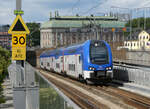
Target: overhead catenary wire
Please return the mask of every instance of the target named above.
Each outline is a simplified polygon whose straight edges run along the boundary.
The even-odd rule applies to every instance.
[[[84,15],[96,8],[100,6],[100,4],[103,4],[104,2],[105,1],[107,0],[105,0],[104,1],[101,1],[87,10],[88,11],[82,12],[81,11],[81,15]]]
[[[69,7],[68,13],[72,13],[73,15],[73,11],[76,6],[80,3],[80,0],[76,0],[78,1],[74,3],[71,9]]]

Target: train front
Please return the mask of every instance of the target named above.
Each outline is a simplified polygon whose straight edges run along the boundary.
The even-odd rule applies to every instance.
[[[84,76],[86,80],[96,80],[107,81],[112,79],[113,77],[113,71],[112,56],[111,49],[109,45],[109,43],[108,45],[105,41],[101,41],[94,40],[90,41],[88,45],[89,47],[85,48],[89,50],[85,50],[89,53],[85,54],[84,53],[86,60],[85,58],[84,67],[85,71],[84,72]]]

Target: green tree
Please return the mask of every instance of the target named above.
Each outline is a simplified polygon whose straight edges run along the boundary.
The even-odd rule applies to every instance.
[[[145,20],[142,16],[141,18],[132,19],[131,22],[133,30],[135,28],[139,28],[144,29],[144,22],[145,24],[145,29],[149,29],[150,27],[150,18],[145,18]],[[129,20],[126,24],[126,27],[130,27],[130,22]]]
[[[36,46],[40,45],[40,23],[36,23],[34,22],[32,23],[27,23],[27,25],[30,31],[30,33],[31,34],[27,35],[27,44],[29,47]]]
[[[1,59],[0,64],[0,77],[2,75],[7,75],[8,71],[7,73],[7,68],[9,65],[11,61],[10,60],[10,56],[11,56],[9,51],[1,47],[0,48],[0,61]],[[5,73],[6,74],[4,74],[4,73]]]
[[[2,94],[2,90],[3,90],[1,85],[4,79],[8,74],[8,73],[7,69],[11,61],[10,60],[10,56],[11,56],[9,51],[5,49],[3,49],[0,45],[0,103],[3,103],[4,101],[4,96]]]

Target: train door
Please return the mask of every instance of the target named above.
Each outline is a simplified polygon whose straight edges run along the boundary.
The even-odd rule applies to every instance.
[[[64,59],[63,58],[65,57],[61,56],[60,57],[60,72],[62,73],[64,70]]]
[[[53,62],[53,57],[51,57],[50,60],[51,61],[50,66],[51,66],[50,69],[53,70],[54,69]]]
[[[79,75],[82,75],[82,61],[80,53],[78,56],[77,54],[77,58],[76,61],[77,59],[76,69],[77,73],[77,77],[79,77]]]

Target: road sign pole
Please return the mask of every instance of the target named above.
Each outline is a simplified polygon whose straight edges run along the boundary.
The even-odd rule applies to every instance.
[[[16,0],[16,9],[14,12],[14,13],[16,16],[16,17],[13,23],[9,29],[8,32],[10,34],[12,34],[12,60],[15,60],[16,62],[15,67],[16,65],[16,73],[14,73],[14,74],[16,78],[15,80],[17,84],[15,84],[13,85],[14,91],[14,105],[15,109],[39,109],[39,101],[38,97],[34,97],[36,96],[40,96],[38,95],[39,91],[38,86],[36,85],[34,80],[34,76],[30,76],[30,75],[34,75],[34,73],[30,68],[30,70],[28,69],[29,67],[25,61],[26,59],[26,34],[29,34],[30,32],[28,28],[23,20],[21,16],[23,13],[23,11],[21,9],[21,0]],[[9,77],[12,78],[14,77]],[[35,100],[36,99],[38,100]]]
[[[18,104],[17,106],[18,103],[23,104],[21,108],[24,109],[26,109],[26,94],[25,89],[26,91],[25,86],[22,86],[25,88],[21,88],[15,87],[15,89],[19,89],[15,91],[14,89],[14,95],[16,98],[16,102],[14,102],[14,105],[16,109],[19,109],[20,108]],[[16,0],[16,9],[17,11],[21,11],[21,4],[22,0]],[[16,67],[20,65],[21,66],[24,68],[24,61],[22,60],[16,60]],[[23,77],[24,79],[24,85],[25,83],[26,79],[25,81],[26,77],[25,79],[26,75],[25,77],[26,74],[25,74],[25,69],[23,69],[23,73],[24,73],[22,76],[25,76]],[[20,93],[23,95],[25,96],[18,96],[19,92]]]
[[[22,2],[21,4],[22,1],[20,0],[16,0],[16,10],[21,10],[21,6]]]

